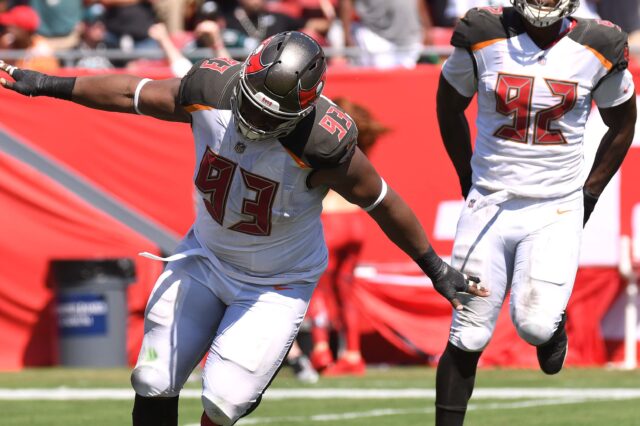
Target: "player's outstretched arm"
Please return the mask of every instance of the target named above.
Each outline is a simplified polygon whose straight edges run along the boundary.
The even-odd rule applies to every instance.
[[[462,310],[462,305],[456,296],[456,292],[466,292],[480,296],[488,296],[488,290],[479,285],[479,280],[474,277],[468,277],[449,266],[433,250],[421,225],[414,213],[399,195],[383,181],[373,166],[360,150],[356,149],[352,159],[336,168],[316,171],[310,177],[311,186],[327,185],[349,201],[365,209],[378,224],[389,239],[412,258],[431,279],[437,291],[450,301],[455,309]]]
[[[0,61],[0,70],[4,71],[11,78],[1,77],[0,83],[3,87],[26,96],[47,96],[70,101],[92,108],[108,111],[131,113],[139,113],[170,121],[190,122],[190,118],[188,113],[182,109],[177,102],[180,79],[173,79],[153,81],[145,81],[142,85],[143,78],[129,75],[108,75],[73,77],[57,77],[34,71],[21,69]]]
[[[472,149],[469,125],[464,112],[473,98],[468,98],[462,95],[441,75],[440,77],[436,103],[437,109],[437,115],[441,136],[448,154],[454,166],[460,181],[461,189],[463,197],[466,198],[471,186],[471,178],[472,172],[470,163],[472,155]]]
[[[593,165],[584,185],[585,207],[584,219],[583,223],[586,224],[592,212],[599,197],[608,183],[620,167],[633,141],[637,114],[636,103],[636,96],[634,95],[627,101],[617,106],[609,108],[603,108],[599,110],[604,123],[609,129],[600,142]]]

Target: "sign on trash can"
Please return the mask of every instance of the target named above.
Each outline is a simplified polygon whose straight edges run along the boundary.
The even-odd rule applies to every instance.
[[[130,259],[100,259],[96,260],[52,260],[50,267],[50,275],[56,296],[56,305],[59,341],[59,359],[62,366],[91,367],[110,367],[127,365],[126,347],[127,305],[126,288],[135,278],[134,262]]]
[[[59,294],[57,297],[57,306],[59,334],[61,337],[99,335],[106,335],[107,331],[107,324],[108,304],[104,295],[92,294]]]

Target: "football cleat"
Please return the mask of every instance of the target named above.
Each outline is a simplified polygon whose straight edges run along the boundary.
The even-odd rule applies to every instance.
[[[565,328],[566,320],[566,313],[563,313],[562,317],[557,329],[549,341],[536,347],[538,360],[541,370],[546,374],[550,375],[557,374],[562,369],[568,350],[568,339]]]
[[[317,371],[322,371],[334,362],[333,357],[331,350],[327,347],[328,348],[315,349],[311,350],[310,359],[313,366]]]
[[[317,383],[319,379],[319,375],[313,367],[309,359],[305,355],[301,355],[296,358],[290,361],[291,366],[297,379],[301,382],[311,384]]]
[[[322,371],[322,375],[327,377],[346,376],[361,376],[365,374],[366,370],[366,365],[362,359],[355,361],[348,360],[345,358],[339,358],[336,363],[331,365]]]

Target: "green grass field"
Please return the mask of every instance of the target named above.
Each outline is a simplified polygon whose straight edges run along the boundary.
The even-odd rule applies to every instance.
[[[467,425],[513,425],[518,426],[541,425],[617,425],[640,425],[640,372],[610,371],[602,369],[567,369],[556,377],[546,377],[537,370],[480,370],[474,397],[467,418]],[[433,396],[436,370],[424,367],[370,368],[364,378],[322,378],[318,384],[301,385],[286,368],[282,370],[257,410],[237,425],[340,425],[359,426],[432,425],[434,421]],[[133,393],[129,387],[129,371],[124,369],[94,370],[57,368],[53,369],[31,369],[16,373],[0,373],[0,425],[96,426],[129,425]],[[187,384],[180,403],[180,426],[197,426],[201,412],[198,393],[200,384],[198,380]]]

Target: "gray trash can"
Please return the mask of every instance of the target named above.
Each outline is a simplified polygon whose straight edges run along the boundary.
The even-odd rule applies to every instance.
[[[50,274],[57,301],[57,313],[59,337],[59,360],[61,365],[79,367],[110,367],[127,365],[126,347],[127,307],[126,289],[135,277],[134,262],[130,259],[101,259],[97,260],[53,260],[50,265]]]

